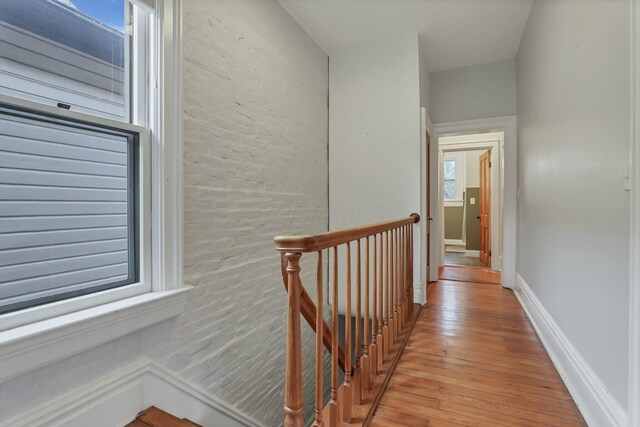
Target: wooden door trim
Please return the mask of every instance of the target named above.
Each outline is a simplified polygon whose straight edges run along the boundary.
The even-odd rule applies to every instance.
[[[492,191],[493,183],[491,166],[494,153],[490,150],[482,153],[479,159],[479,171],[480,175],[479,180],[480,190],[479,194],[480,216],[480,261],[489,267],[492,266],[492,255],[491,251],[492,245],[491,241],[495,231],[492,226],[491,221],[495,214],[492,210]],[[484,229],[487,231],[487,236],[485,236]],[[482,218],[485,214],[487,218]]]

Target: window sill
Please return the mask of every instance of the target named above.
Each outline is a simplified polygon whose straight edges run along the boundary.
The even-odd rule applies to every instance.
[[[464,201],[462,200],[447,200],[444,202],[444,206],[447,207],[463,207],[464,205]]]
[[[183,311],[187,292],[193,287],[183,287],[175,290],[148,293],[42,321],[0,332],[0,382],[4,381],[81,352],[176,316]]]

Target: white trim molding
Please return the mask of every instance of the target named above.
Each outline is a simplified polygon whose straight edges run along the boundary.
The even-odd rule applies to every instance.
[[[427,287],[425,284],[421,283],[414,283],[413,287],[414,295],[414,303],[417,304],[424,305],[427,301],[426,289]]]
[[[438,124],[434,124],[431,136],[431,169],[432,173],[431,186],[431,213],[438,213],[432,223],[432,229],[439,229],[442,218],[438,218],[439,214],[439,201],[437,196],[439,192],[437,174],[439,166],[439,152],[438,141],[440,136],[447,135],[463,135],[501,131],[504,131],[504,178],[502,236],[502,287],[513,288],[515,279],[517,219],[517,169],[518,165],[517,148],[517,120],[515,115],[500,117]],[[431,258],[430,263],[433,267],[430,276],[430,281],[436,281],[440,262],[442,242],[440,233],[432,233],[431,246]],[[426,211],[423,206],[423,218]],[[427,192],[423,187],[422,193]]]
[[[160,90],[156,93],[157,103],[153,124],[158,130],[154,136],[154,147],[162,148],[153,152],[152,160],[154,176],[154,208],[153,227],[161,231],[153,249],[156,256],[154,260],[154,290],[158,291],[172,289],[182,286],[183,244],[183,215],[184,209],[183,188],[183,103],[182,0],[158,0],[157,4],[158,22],[156,39],[160,41],[157,51],[156,76]]]
[[[119,427],[132,421],[139,412],[153,405],[158,407],[180,418],[187,418],[199,424],[208,426],[245,427],[263,427],[265,426],[200,387],[185,380],[149,359],[144,358],[109,375],[56,398],[9,420],[0,420],[0,427],[82,427],[91,425],[93,427]]]
[[[631,120],[632,124],[630,187],[630,256],[629,319],[629,398],[628,402],[629,426],[640,426],[640,172],[640,120],[640,0],[633,0],[632,5],[633,10],[632,17],[633,22],[632,29],[632,116]]]
[[[187,292],[192,287],[185,287],[175,290],[149,293],[110,303],[0,332],[0,381],[5,381],[43,366],[51,364],[70,356],[81,352],[176,316],[183,311]]]
[[[527,315],[561,377],[588,425],[594,427],[598,426],[617,427],[635,426],[637,424],[627,424],[627,415],[623,408],[573,345],[522,277],[516,272],[514,293]]]
[[[447,245],[465,245],[465,241],[464,241],[461,239],[444,239],[444,244]]]
[[[466,257],[470,257],[479,258],[480,254],[480,251],[478,250],[465,250],[465,255]]]

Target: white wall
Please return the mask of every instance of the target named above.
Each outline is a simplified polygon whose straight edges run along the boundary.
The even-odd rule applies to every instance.
[[[406,217],[411,213],[420,211],[420,146],[421,140],[420,121],[420,65],[418,39],[417,35],[412,35],[345,51],[330,57],[329,199],[330,227],[333,230]]]
[[[184,269],[185,284],[196,286],[188,297],[186,313],[175,319],[127,336],[0,385],[0,422],[146,356],[268,426],[281,425],[283,417],[287,297],[282,281],[278,255],[274,249],[273,235],[285,232],[319,232],[327,230],[328,67],[326,55],[275,1],[255,0],[184,0],[184,100],[185,110],[184,189],[185,204]],[[311,329],[303,325],[305,366],[305,399],[312,410],[314,347]],[[313,277],[313,269],[303,264],[304,271]]]
[[[330,182],[330,229],[337,229],[408,216],[411,212],[420,212],[420,97],[418,47],[417,34],[346,51],[331,57],[330,64],[330,141],[329,160]]]
[[[418,43],[419,76],[420,94],[420,106],[425,108],[427,116],[430,116],[430,100],[431,96],[430,79],[431,81],[430,74],[428,64],[428,60],[426,55],[424,51],[423,44],[419,38]]]
[[[445,123],[459,121],[512,115],[516,113],[516,78],[515,59],[495,62],[439,72],[431,73],[431,87],[430,116],[433,123]]]
[[[420,157],[421,161],[420,174],[420,182],[422,183],[420,191],[420,213],[422,217],[421,221],[414,226],[414,240],[420,244],[415,245],[414,252],[414,298],[415,302],[423,304],[426,302],[426,284],[428,281],[426,264],[427,242],[427,234],[426,230],[427,218],[426,212],[427,198],[427,190],[426,186],[427,178],[427,168],[426,161],[427,157],[426,142],[426,135],[428,132],[431,138],[433,133],[430,116],[430,108],[431,88],[429,66],[429,62],[424,50],[423,42],[419,38],[418,49],[420,97],[420,104],[421,108],[420,117],[421,121],[420,134]],[[432,155],[432,162],[437,161],[437,155]],[[431,144],[432,148],[437,144]]]
[[[479,157],[487,150],[476,150],[474,151],[466,151],[465,154],[466,158],[465,159],[466,168],[465,179],[465,188],[476,188],[480,186],[480,174]]]
[[[541,0],[534,3],[517,57],[520,198],[519,202],[517,270],[569,339],[623,407],[627,406],[628,337],[629,193],[623,190],[622,165],[629,155],[630,133],[630,1]]]

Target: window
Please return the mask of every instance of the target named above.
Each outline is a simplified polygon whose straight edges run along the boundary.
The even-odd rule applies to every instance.
[[[52,117],[8,108],[0,108],[0,234],[0,314],[11,311],[137,282],[139,277],[138,244],[139,227],[138,196],[138,160],[139,134],[62,120],[51,121]]]
[[[456,160],[452,159],[450,160],[445,160],[444,165],[444,190],[445,200],[456,200]]]
[[[134,65],[132,60],[137,54],[147,52],[144,47],[135,44],[132,35],[137,31],[146,32],[147,14],[125,0],[111,0],[107,3],[87,0],[3,0],[0,4],[0,93],[51,105],[66,104],[73,110],[118,120],[130,121],[133,89],[146,84],[140,76],[131,76]]]
[[[181,314],[189,288],[182,285],[182,182],[181,11],[180,0],[0,0],[0,308],[0,382]]]
[[[150,120],[156,104],[150,84],[155,78],[150,75],[153,44],[152,23],[155,12],[144,4],[126,0],[99,2],[92,0],[1,0],[0,5],[0,197],[0,316],[42,306],[41,315],[20,321],[0,321],[0,330],[33,320],[151,291],[151,217]],[[64,310],[56,303],[73,300]],[[93,300],[78,297],[94,294],[100,297]],[[57,308],[48,312],[49,305]]]
[[[463,199],[466,163],[465,152],[444,152],[443,171],[443,193],[445,202],[445,206],[463,206]]]

